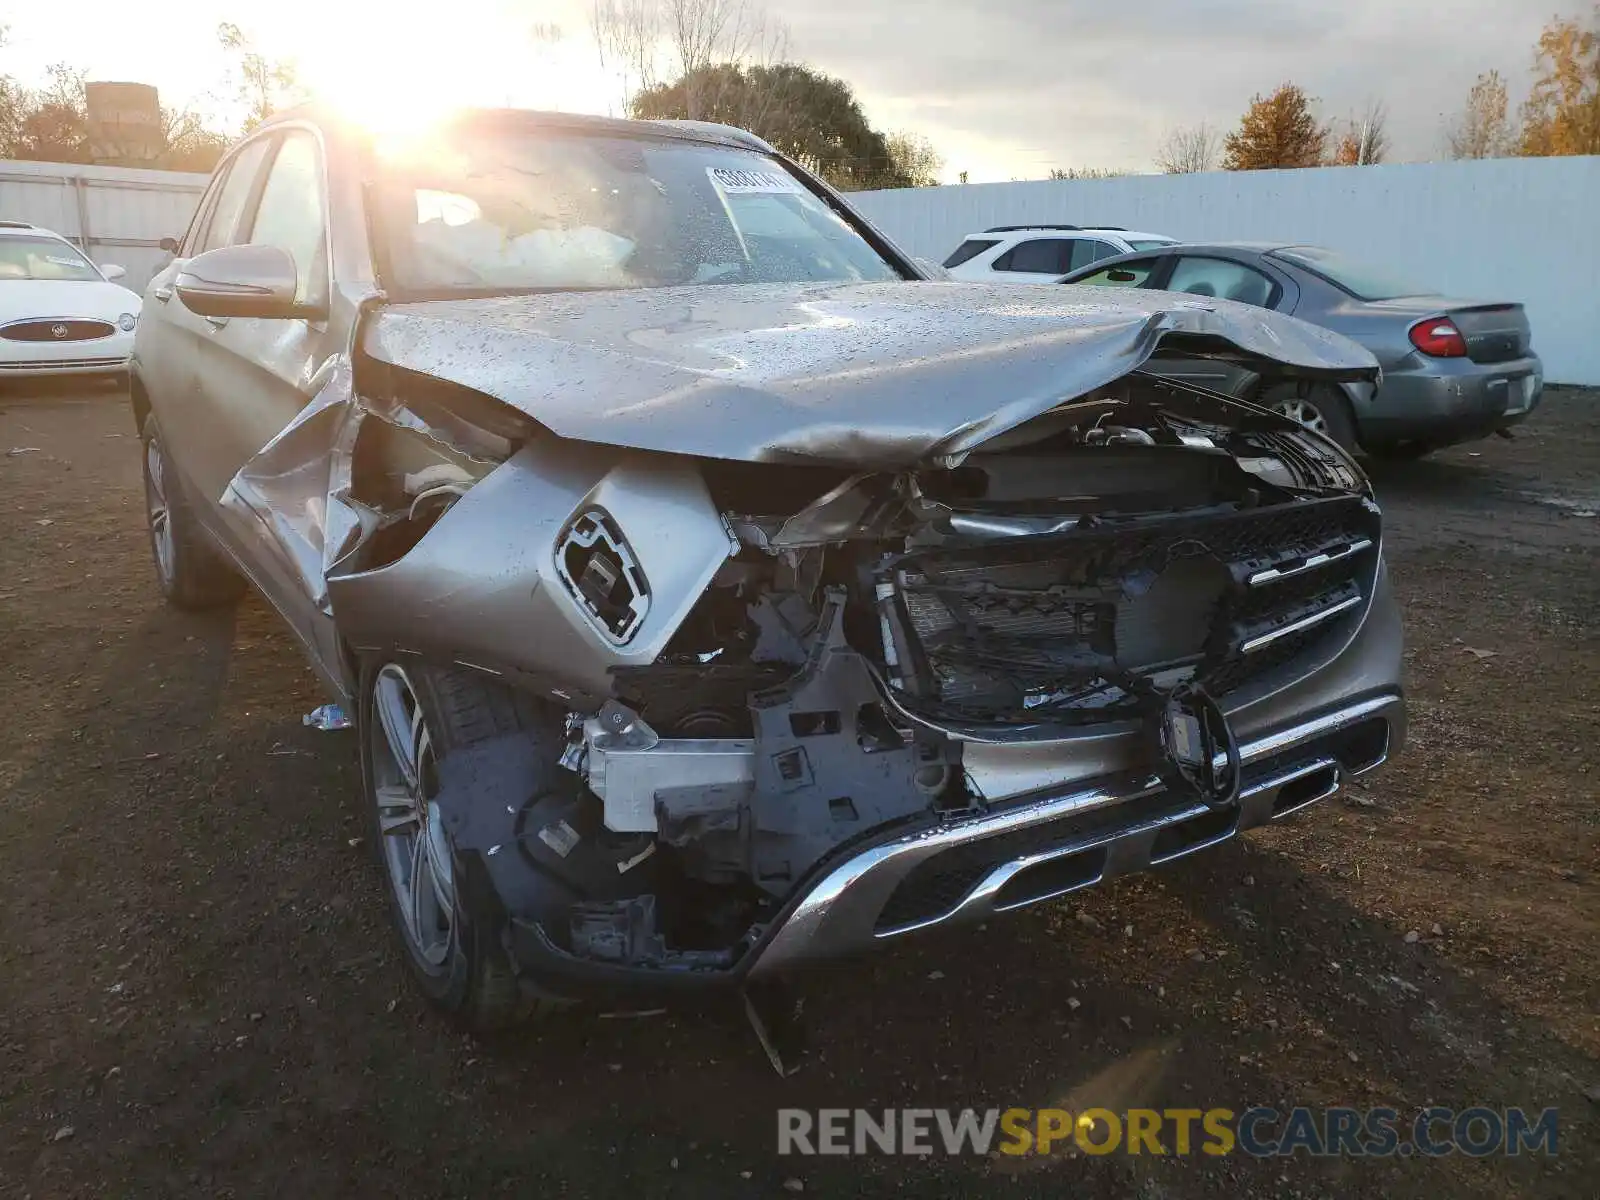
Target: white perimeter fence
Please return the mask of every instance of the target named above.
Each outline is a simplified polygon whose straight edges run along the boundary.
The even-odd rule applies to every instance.
[[[47,228],[73,241],[96,262],[123,265],[129,273],[123,283],[138,292],[170,257],[158,247],[162,237],[181,237],[207,180],[207,175],[42,162],[0,161],[0,219],[24,221]]]

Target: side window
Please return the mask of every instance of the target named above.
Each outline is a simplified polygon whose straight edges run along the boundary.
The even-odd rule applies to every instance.
[[[224,185],[229,167],[224,165],[213,177],[210,183],[202,192],[188,226],[180,242],[176,257],[186,258],[198,253],[202,237],[219,194]]]
[[[1218,297],[1264,307],[1269,306],[1276,288],[1271,279],[1259,271],[1229,260],[1201,257],[1183,257],[1178,262],[1166,287],[1168,291]]]
[[[1069,270],[1077,270],[1101,259],[1113,256],[1123,252],[1109,243],[1095,239],[1081,238],[1072,243],[1072,255]]]
[[[941,264],[947,269],[961,265],[979,254],[988,250],[998,244],[997,240],[967,239]]]
[[[233,158],[196,251],[201,252],[236,243],[240,220],[270,144],[268,139],[263,138],[246,145]]]
[[[1021,242],[995,260],[992,268],[996,270],[1061,275],[1068,271],[1074,242],[1070,239],[1048,238]]]
[[[325,304],[327,297],[327,267],[321,162],[317,141],[310,133],[290,132],[283,139],[264,186],[247,239],[248,243],[273,246],[286,251],[294,261],[297,277],[297,301],[302,304]]]
[[[1120,263],[1090,275],[1076,282],[1081,285],[1143,287],[1159,263],[1160,259],[1146,258]]]

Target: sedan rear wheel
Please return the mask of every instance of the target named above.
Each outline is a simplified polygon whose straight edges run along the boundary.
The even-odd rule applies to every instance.
[[[1337,390],[1325,386],[1303,387],[1292,383],[1270,388],[1260,399],[1262,406],[1274,411],[1335,442],[1347,451],[1354,451],[1357,443],[1354,420],[1347,401]]]

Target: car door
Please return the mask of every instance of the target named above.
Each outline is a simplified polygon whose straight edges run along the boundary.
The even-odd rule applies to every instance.
[[[1184,254],[1176,257],[1171,272],[1161,286],[1168,291],[1221,298],[1271,309],[1280,309],[1285,293],[1285,287],[1275,274],[1236,259],[1217,256]]]
[[[324,364],[342,348],[325,318],[233,318],[208,320],[210,331],[196,358],[197,407],[207,421],[208,452],[201,461],[196,482],[219,500],[240,468],[285,428],[312,398]],[[297,303],[326,313],[331,299],[325,173],[321,143],[311,128],[290,126],[275,139],[268,169],[239,222],[236,243],[270,245],[285,251],[296,264]],[[283,545],[249,508],[219,505],[220,533],[260,587],[318,657],[324,657],[331,640],[330,621],[306,591],[301,576],[285,557]]]
[[[1073,240],[1069,270],[1077,271],[1099,260],[1119,255],[1125,252],[1117,246],[1099,239],[1085,237]]]
[[[1286,296],[1285,286],[1276,275],[1237,259],[1214,255],[1185,254],[1168,256],[1170,267],[1153,285],[1170,292],[1228,300],[1270,309],[1276,308]],[[1155,372],[1170,378],[1232,395],[1243,396],[1255,389],[1259,376],[1247,368],[1214,359],[1196,357],[1191,359],[1166,359]]]
[[[197,370],[219,327],[215,319],[204,318],[186,308],[174,292],[174,280],[187,260],[207,250],[233,244],[272,147],[272,139],[264,136],[241,146],[219,167],[173,260],[154,276],[148,288],[135,343],[135,370],[160,424],[169,459],[197,516],[209,528],[216,526],[220,491],[209,486],[218,473],[211,461],[214,451],[209,414],[202,409]]]
[[[1074,243],[1080,239],[1057,237],[1040,237],[1019,242],[994,260],[990,269],[1004,279],[1014,282],[1052,283],[1070,270]]]
[[[1099,286],[1141,288],[1155,286],[1162,274],[1165,263],[1161,257],[1154,255],[1115,263],[1074,281],[1071,286]]]

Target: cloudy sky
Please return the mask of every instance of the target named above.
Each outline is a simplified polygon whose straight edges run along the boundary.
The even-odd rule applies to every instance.
[[[942,151],[950,180],[965,169],[972,182],[1044,176],[1052,166],[1149,170],[1164,131],[1203,120],[1223,129],[1234,126],[1251,96],[1291,79],[1317,99],[1324,117],[1347,117],[1375,97],[1387,102],[1394,159],[1436,156],[1443,126],[1479,72],[1496,67],[1509,77],[1514,101],[1525,88],[1537,33],[1552,12],[1585,13],[1589,0],[1456,0],[1443,7],[1378,0],[834,0],[808,0],[767,9],[789,26],[791,55],[850,82],[878,127],[921,131]],[[430,8],[320,0],[218,5],[199,21],[192,0],[78,0],[12,11],[10,43],[0,51],[0,71],[35,81],[49,62],[70,61],[100,78],[140,79],[158,85],[166,103],[207,105],[225,67],[215,43],[215,21],[231,20],[248,29],[269,54],[294,57],[313,85],[361,97],[399,86],[469,103],[514,103],[600,112],[616,106],[620,85],[597,65],[583,0],[460,0]],[[553,22],[566,34],[561,44],[538,48],[526,31]]]

